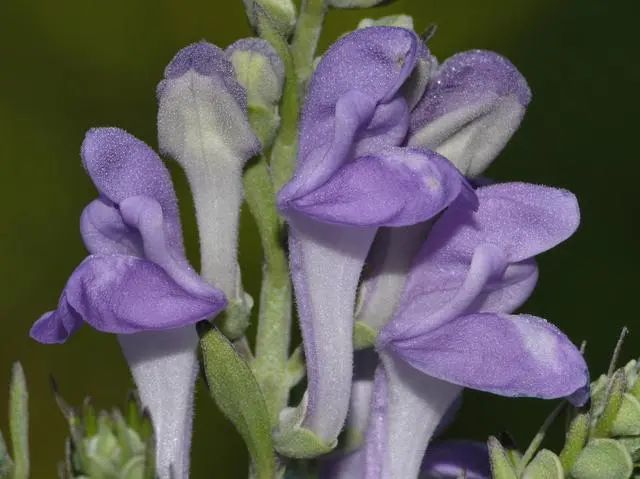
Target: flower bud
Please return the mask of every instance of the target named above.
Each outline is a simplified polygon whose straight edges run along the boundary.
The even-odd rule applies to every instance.
[[[272,143],[280,122],[278,108],[284,81],[284,66],[280,58],[270,44],[264,40],[256,38],[249,38],[239,40],[226,49],[226,53],[234,68],[237,80],[246,89],[249,120],[264,149]]]
[[[292,32],[296,21],[296,9],[292,0],[244,0],[247,15],[252,26],[257,27],[257,15],[259,10],[265,13],[275,25],[278,30],[286,36]]]

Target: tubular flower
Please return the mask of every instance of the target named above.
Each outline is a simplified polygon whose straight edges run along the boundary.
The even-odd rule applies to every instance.
[[[473,204],[475,197],[469,186],[453,165],[440,155],[426,149],[402,147],[409,127],[410,104],[419,98],[414,89],[425,85],[420,79],[428,52],[417,36],[409,30],[389,27],[372,27],[353,32],[334,44],[323,57],[312,78],[301,119],[297,165],[293,178],[278,194],[278,204],[290,227],[290,261],[304,341],[308,380],[306,410],[302,424],[327,443],[335,441],[344,423],[348,409],[352,372],[352,332],[356,289],[365,258],[378,228],[382,226],[398,227],[424,222],[440,212],[461,195]]]
[[[521,183],[505,183],[477,189],[479,208],[476,213],[455,203],[436,221],[412,267],[399,305],[392,320],[380,333],[377,342],[382,364],[377,369],[366,446],[367,478],[417,477],[422,457],[433,432],[447,409],[464,387],[510,396],[553,398],[569,396],[574,403],[581,404],[586,400],[585,388],[588,383],[587,367],[581,354],[564,334],[543,319],[528,315],[511,315],[531,294],[537,279],[537,269],[532,257],[553,247],[568,238],[579,225],[579,212],[575,197],[568,191]],[[415,417],[421,417],[420,427],[416,426]]]
[[[73,272],[63,291],[57,309],[42,316],[33,326],[30,336],[43,343],[62,343],[85,322],[100,331],[117,334],[129,364],[143,404],[148,408],[153,419],[157,440],[157,467],[161,478],[168,478],[171,468],[178,477],[186,477],[189,463],[193,390],[197,369],[196,348],[198,340],[192,324],[213,317],[227,305],[222,292],[204,282],[189,265],[185,256],[177,202],[169,174],[159,157],[144,143],[122,130],[115,128],[101,128],[88,131],[82,147],[83,165],[99,191],[99,197],[87,206],[81,215],[81,235],[90,254]]]
[[[214,283],[225,293],[231,304],[243,306],[247,300],[241,288],[237,260],[238,228],[240,208],[243,196],[242,185],[242,170],[246,161],[259,151],[260,145],[248,122],[246,92],[238,82],[232,64],[223,50],[207,42],[201,42],[190,45],[179,51],[165,69],[165,77],[158,86],[159,111],[158,117],[159,148],[178,162],[185,171],[193,195],[200,238],[202,275],[210,284]]]
[[[409,145],[429,148],[444,156],[456,166],[465,176],[474,177],[482,173],[494,160],[519,126],[531,97],[531,93],[524,77],[507,59],[493,52],[476,50],[457,54],[445,61],[430,78],[426,91],[411,113],[408,140]],[[389,229],[382,229],[377,236],[368,259],[369,273],[362,285],[357,319],[376,331],[380,330],[390,319],[399,300],[410,265],[430,228],[429,222],[410,227]]]

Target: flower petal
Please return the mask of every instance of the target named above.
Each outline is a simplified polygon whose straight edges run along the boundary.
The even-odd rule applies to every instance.
[[[169,243],[174,250],[183,250],[182,237],[177,201],[169,173],[159,157],[149,146],[123,130],[116,128],[96,128],[88,131],[84,140],[81,153],[84,165],[100,194],[117,205],[128,197],[144,195],[155,199],[161,205],[165,218]]]
[[[583,356],[565,335],[554,326],[542,319],[533,316],[481,313],[458,317],[422,335],[406,338],[393,339],[383,347],[425,374],[462,386],[506,396],[525,396],[549,399],[569,396],[589,383],[588,372]]]
[[[419,40],[413,32],[401,28],[385,27],[372,27],[355,31],[335,43],[323,57],[312,78],[301,119],[297,168],[293,178],[280,192],[279,203],[283,205],[316,189],[347,161],[351,159],[360,139],[389,146],[398,146],[404,139],[408,122],[408,108],[406,102],[401,96],[400,89],[413,71],[417,61]],[[377,113],[377,109],[388,103],[394,104],[388,110]],[[368,129],[370,121],[377,126]]]
[[[420,478],[456,479],[462,477],[469,479],[491,479],[491,469],[487,447],[485,443],[469,441],[453,440],[435,442],[429,445],[422,464]]]
[[[468,261],[476,247],[482,243],[493,244],[503,250],[509,262],[514,263],[528,259],[548,250],[569,238],[577,229],[580,219],[579,208],[575,196],[566,190],[524,183],[501,183],[476,189],[480,207],[475,211],[454,204],[435,225],[420,256],[435,262],[445,259],[453,266]]]
[[[122,254],[143,257],[144,253],[139,231],[125,224],[118,208],[106,199],[100,198],[93,201],[83,210],[80,220],[80,229],[82,238],[86,248],[92,254]]]
[[[426,93],[412,114],[410,144],[436,150],[452,161],[465,175],[474,176],[484,171],[502,149],[520,124],[531,95],[525,79],[507,59],[492,52],[477,50],[458,54],[444,62],[432,79]]]
[[[64,342],[77,327],[79,318],[101,332],[128,334],[144,331],[173,329],[205,319],[215,315],[226,306],[226,301],[221,293],[212,288],[208,296],[196,296],[179,285],[158,265],[144,259],[122,255],[94,255],[87,257],[72,274],[64,290],[58,310],[46,314],[32,327],[32,337],[43,342]],[[55,330],[55,334],[42,332]]]
[[[303,197],[291,202],[291,206],[300,212],[324,222],[360,226],[404,226],[423,222],[439,213],[463,192],[468,197],[474,197],[472,190],[452,164],[439,155],[427,150],[400,148],[389,148],[376,155],[366,156],[344,166],[324,185]]]

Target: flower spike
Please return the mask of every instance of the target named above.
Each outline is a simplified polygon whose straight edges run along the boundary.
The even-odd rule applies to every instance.
[[[475,195],[462,177],[446,159],[428,150],[402,147],[409,124],[409,96],[404,89],[424,51],[417,36],[409,30],[390,27],[373,27],[359,30],[344,37],[325,54],[312,77],[301,121],[297,167],[293,177],[278,194],[278,206],[289,222],[291,268],[301,322],[309,380],[306,408],[301,426],[309,429],[327,444],[332,444],[337,438],[346,418],[351,387],[353,346],[352,339],[355,293],[364,261],[378,227],[409,225],[425,221],[437,214],[460,196],[473,204]]]

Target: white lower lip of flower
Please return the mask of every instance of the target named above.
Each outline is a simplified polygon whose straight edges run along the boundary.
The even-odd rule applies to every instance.
[[[156,442],[156,473],[160,479],[185,479],[189,477],[190,452],[192,425],[194,390],[198,370],[197,353],[198,338],[193,326],[186,326],[175,330],[146,332],[128,335],[119,335],[118,338],[130,368],[142,404],[150,413],[154,427]]]

